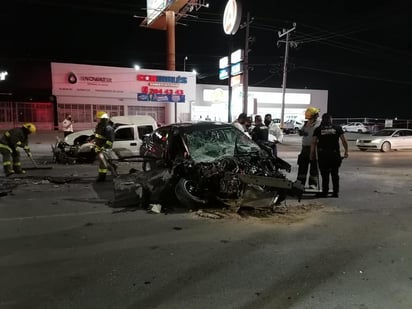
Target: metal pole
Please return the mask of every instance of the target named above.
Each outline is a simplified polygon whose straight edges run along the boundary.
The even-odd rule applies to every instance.
[[[232,93],[231,78],[231,73],[229,73],[228,84],[228,122],[231,123],[232,121]],[[231,56],[233,48],[233,43],[232,36],[230,36],[229,51],[229,72],[231,71],[231,67],[232,63],[231,60]]]
[[[249,45],[249,30],[250,18],[250,14],[248,11],[247,15],[246,28],[245,48],[244,57],[243,82],[243,111],[244,113],[248,113],[247,109],[248,107],[248,79],[249,65],[248,61]]]
[[[285,35],[286,35],[286,41],[285,52],[284,61],[283,74],[282,91],[282,95],[281,116],[281,121],[280,125],[282,130],[284,127],[284,120],[285,100],[286,87],[287,73],[287,67],[289,48],[289,33],[295,30],[296,26],[296,23],[293,23],[293,28],[286,30],[285,28],[282,33],[279,30],[278,34],[279,38],[280,38]]]
[[[282,130],[284,127],[284,123],[285,103],[286,86],[287,76],[287,66],[289,47],[289,33],[287,33],[286,38],[285,54],[284,59],[283,73],[282,90],[282,95],[281,114],[281,125],[280,123]]]
[[[167,69],[174,72],[176,68],[175,59],[175,12],[168,10],[170,11],[166,11],[167,36]],[[171,123],[171,103],[165,105],[165,119],[166,123]],[[177,122],[177,104],[175,101],[174,106],[174,122]]]

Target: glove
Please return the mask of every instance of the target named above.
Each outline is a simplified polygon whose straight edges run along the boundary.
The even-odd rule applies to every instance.
[[[32,157],[32,155],[29,147],[25,146],[27,147],[24,147],[24,151],[25,151],[28,157]]]

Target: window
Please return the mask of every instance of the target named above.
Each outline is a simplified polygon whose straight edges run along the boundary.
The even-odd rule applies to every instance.
[[[142,139],[143,139],[143,135],[144,136],[147,134],[149,134],[153,132],[153,127],[151,126],[141,126],[137,128],[137,130],[139,134],[139,138]]]
[[[133,129],[132,127],[126,127],[128,128],[124,128],[118,129],[115,133],[115,140],[119,141],[123,141],[134,140],[134,136]]]

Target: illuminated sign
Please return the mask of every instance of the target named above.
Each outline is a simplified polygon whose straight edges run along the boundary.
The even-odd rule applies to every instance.
[[[157,82],[162,83],[174,83],[179,84],[179,83],[183,84],[187,84],[187,77],[181,76],[166,76],[150,75],[138,74],[136,78],[139,81]]]
[[[240,3],[239,3],[235,0],[229,0],[226,5],[224,12],[223,21],[223,27],[225,34],[230,35],[234,35],[237,31],[240,25],[241,17],[241,8]]]
[[[230,68],[228,67],[224,68],[219,70],[219,79],[222,80],[227,79],[229,76],[229,72]]]
[[[243,64],[240,62],[236,63],[235,63],[231,65],[231,70],[230,74],[233,76],[241,74],[244,71],[242,70]]]
[[[183,76],[168,76],[156,75],[138,74],[135,79],[140,82],[147,82],[147,85],[141,87],[140,91],[137,95],[138,101],[145,101],[169,103],[171,102],[180,103],[185,103],[185,97],[184,90],[180,89],[172,89],[177,88],[182,84],[187,84],[187,77]]]
[[[149,24],[153,22],[157,17],[159,17],[169,5],[169,4],[173,2],[175,0],[147,0],[147,23]]]
[[[238,76],[234,76],[230,78],[230,83],[232,87],[239,85],[242,83],[242,79],[241,77],[243,76],[239,75],[236,75]]]
[[[239,49],[237,50],[233,52],[232,51],[231,58],[231,62],[232,64],[235,63],[242,61],[243,61],[244,57],[243,49]]]
[[[220,58],[219,63],[219,69],[227,68],[229,65],[229,57],[225,56],[227,57]]]

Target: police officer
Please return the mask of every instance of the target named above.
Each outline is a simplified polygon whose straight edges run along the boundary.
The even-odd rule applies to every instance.
[[[308,107],[305,112],[305,117],[306,121],[302,127],[299,131],[299,135],[302,136],[302,144],[301,151],[298,157],[298,162],[297,160],[298,168],[297,178],[304,186],[306,185],[308,170],[309,172],[309,177],[308,181],[310,189],[318,189],[318,168],[316,158],[312,160],[310,158],[310,152],[312,141],[313,135],[315,128],[319,126],[318,118],[320,110],[314,107]]]
[[[348,144],[341,126],[332,124],[332,117],[328,114],[323,114],[320,126],[316,128],[313,134],[313,138],[311,148],[311,159],[315,159],[316,153],[317,152],[319,167],[322,178],[322,192],[317,195],[321,197],[326,197],[329,192],[329,179],[331,176],[333,188],[333,197],[338,197],[339,191],[339,170],[342,160],[339,141],[340,140],[344,148],[344,158],[348,158]]]
[[[105,181],[108,168],[108,164],[103,154],[105,150],[106,151],[111,149],[113,145],[114,137],[114,130],[110,123],[108,114],[103,111],[99,111],[96,115],[98,122],[95,129],[95,149],[99,162],[98,174],[97,181]]]
[[[264,144],[268,142],[269,128],[263,123],[262,118],[260,115],[256,115],[254,119],[255,124],[251,132],[251,136],[254,141],[258,144]]]
[[[25,123],[22,127],[18,128],[14,128],[6,131],[0,139],[0,152],[3,158],[3,165],[4,171],[6,176],[10,176],[14,173],[21,174],[25,174],[25,171],[21,168],[20,155],[18,148],[23,148],[27,155],[30,157],[32,156],[30,149],[28,145],[28,135],[36,133],[36,126],[31,123]]]

